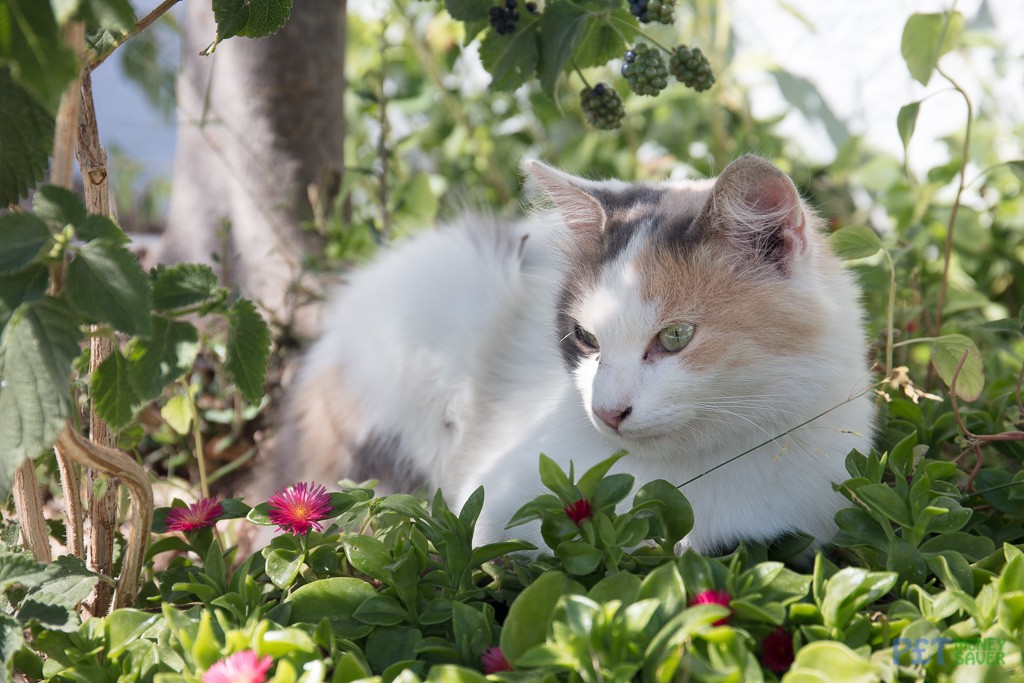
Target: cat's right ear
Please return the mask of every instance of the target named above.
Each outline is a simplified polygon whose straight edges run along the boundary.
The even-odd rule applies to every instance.
[[[599,234],[604,230],[607,217],[601,204],[588,188],[591,182],[565,173],[534,159],[523,160],[522,167],[527,179],[527,194],[536,194],[537,188],[547,197],[559,212],[565,222],[573,232],[583,234]]]

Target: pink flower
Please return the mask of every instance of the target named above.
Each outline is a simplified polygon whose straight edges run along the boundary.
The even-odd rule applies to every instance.
[[[217,662],[206,671],[202,678],[202,683],[263,683],[266,679],[266,675],[273,663],[272,657],[268,655],[261,658],[253,650],[245,650],[231,655]]]
[[[329,496],[324,486],[315,486],[311,483],[299,482],[288,488],[277,492],[269,499],[269,517],[272,523],[277,524],[280,530],[289,532],[295,535],[306,535],[312,528],[319,532],[324,528],[318,521],[326,518],[332,507]]]
[[[592,517],[592,510],[589,501],[584,497],[581,498],[569,505],[563,508],[568,517],[579,526],[585,520]]]
[[[761,663],[770,670],[776,673],[782,673],[788,670],[794,660],[794,655],[792,634],[780,626],[768,634],[761,642]]]
[[[213,526],[220,516],[224,514],[224,510],[220,502],[212,498],[204,498],[184,508],[180,507],[172,508],[168,513],[165,520],[168,531],[193,531]]]
[[[716,604],[728,607],[730,603],[730,595],[724,590],[708,590],[697,594],[690,602],[690,606],[702,604]],[[728,623],[729,616],[726,616],[714,622],[713,625],[718,626]]]
[[[482,666],[485,674],[489,674],[501,672],[509,672],[514,670],[505,657],[500,647],[491,646],[484,651],[481,657]]]

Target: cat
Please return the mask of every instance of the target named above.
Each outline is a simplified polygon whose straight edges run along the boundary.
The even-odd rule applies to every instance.
[[[442,490],[457,509],[481,483],[486,499],[474,540],[479,544],[516,536],[540,544],[539,527],[504,528],[520,505],[543,492],[538,473],[539,453],[580,473],[622,448],[630,452],[612,470],[633,473],[638,485],[657,478],[682,486],[694,509],[695,524],[680,546],[713,553],[743,540],[766,541],[800,530],[825,543],[835,533],[834,515],[846,502],[830,485],[846,479],[845,455],[871,446],[874,412],[858,288],[819,232],[820,222],[788,176],[760,157],[746,155],[729,164],[716,179],[642,184],[574,177],[532,159],[524,162],[528,192],[550,203],[518,221],[469,214],[447,226],[401,242],[352,275],[330,304],[322,337],[311,347],[291,388],[273,476],[278,482],[380,479],[384,491]],[[715,470],[716,465],[765,443]]]

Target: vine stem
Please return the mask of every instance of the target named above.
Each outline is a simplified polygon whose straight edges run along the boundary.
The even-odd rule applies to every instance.
[[[164,0],[161,3],[136,24],[135,31],[127,34],[121,37],[113,49],[89,63],[86,67],[86,71],[90,72],[96,68],[101,64],[118,48],[133,36],[137,35],[154,23],[164,14],[181,0]]]
[[[198,409],[189,384],[181,377],[178,381],[184,391],[191,418],[195,453],[199,473],[201,494],[203,498],[209,498],[210,494],[205,461],[204,443],[201,430]]]

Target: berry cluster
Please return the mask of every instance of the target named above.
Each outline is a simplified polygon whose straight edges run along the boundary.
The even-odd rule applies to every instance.
[[[669,67],[672,74],[681,82],[699,92],[709,89],[715,83],[715,78],[708,61],[699,48],[690,49],[685,46],[681,45],[674,48],[670,56]]]
[[[596,129],[608,130],[618,128],[625,114],[622,100],[616,90],[602,82],[591,88],[584,88],[581,92],[581,109],[587,122]]]
[[[490,22],[495,31],[499,34],[510,34],[514,32],[516,28],[516,24],[519,18],[519,14],[517,10],[517,0],[505,0],[504,5],[492,6],[490,9]]]
[[[674,0],[628,0],[631,14],[636,17],[642,23],[647,23],[656,22],[664,24],[672,24],[674,21]]]
[[[648,95],[655,96],[667,86],[669,71],[659,50],[653,49],[644,43],[638,43],[635,47],[625,53],[621,73],[626,79],[631,90],[638,95]]]

